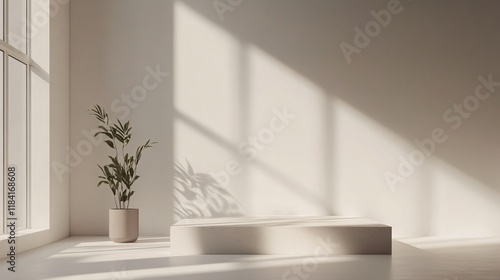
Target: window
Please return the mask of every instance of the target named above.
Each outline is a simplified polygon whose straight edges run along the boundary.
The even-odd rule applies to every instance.
[[[44,227],[45,223],[40,220],[45,210],[48,214],[48,193],[40,190],[48,190],[49,180],[49,100],[49,76],[48,72],[49,42],[48,34],[50,18],[49,14],[49,1],[41,0],[0,0],[0,88],[3,94],[0,103],[2,110],[0,117],[0,125],[3,134],[0,165],[3,188],[0,194],[0,211],[2,218],[0,224],[0,234],[6,233],[7,203],[7,167],[16,166],[16,204],[17,230]]]

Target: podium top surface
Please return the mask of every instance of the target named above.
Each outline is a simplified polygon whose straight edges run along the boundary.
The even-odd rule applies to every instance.
[[[242,217],[207,218],[197,219],[183,219],[172,226],[175,227],[217,227],[221,226],[228,227],[260,227],[264,226],[279,227],[281,226],[286,227],[391,227],[365,218],[359,217],[329,216],[292,216],[244,216]]]

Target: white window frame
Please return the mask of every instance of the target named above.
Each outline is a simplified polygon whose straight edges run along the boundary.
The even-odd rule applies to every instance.
[[[3,163],[4,167],[3,174],[3,209],[0,209],[0,213],[3,220],[3,228],[0,228],[0,235],[6,234],[6,222],[7,215],[6,211],[7,185],[7,168],[9,164],[8,145],[7,133],[8,129],[8,115],[9,111],[8,104],[8,89],[9,85],[8,76],[8,67],[9,57],[16,59],[26,65],[26,148],[26,218],[26,229],[31,229],[31,215],[32,211],[31,190],[31,117],[31,98],[32,94],[31,81],[32,80],[31,73],[33,72],[49,84],[50,78],[49,73],[45,70],[31,58],[31,34],[30,36],[32,0],[26,0],[26,54],[9,44],[9,28],[8,24],[9,14],[9,0],[0,0],[3,4],[3,41],[0,37],[0,49],[3,53],[4,62],[3,65],[3,119]]]

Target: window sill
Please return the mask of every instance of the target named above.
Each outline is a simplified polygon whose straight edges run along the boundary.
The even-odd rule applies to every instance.
[[[50,229],[47,228],[45,229],[24,229],[17,232],[16,233],[16,238],[19,237],[21,237],[33,234],[41,233]],[[0,241],[7,240],[9,236],[9,234],[5,233],[4,234],[0,234]]]

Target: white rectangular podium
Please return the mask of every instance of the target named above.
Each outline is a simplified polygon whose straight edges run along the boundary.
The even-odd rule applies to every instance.
[[[392,254],[392,227],[362,218],[356,217],[326,216],[328,217],[240,217],[196,219],[185,219],[171,226],[171,255],[209,255],[232,254],[240,255],[251,254],[280,255],[305,255],[314,256],[368,254]]]

